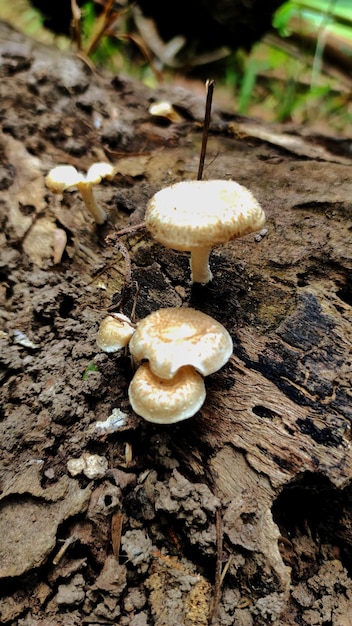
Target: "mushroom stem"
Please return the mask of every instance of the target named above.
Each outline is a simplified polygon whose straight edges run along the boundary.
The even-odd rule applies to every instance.
[[[98,225],[99,224],[103,224],[106,220],[107,216],[105,212],[97,203],[95,199],[92,187],[92,183],[83,181],[76,185],[81,194],[87,209]]]
[[[196,247],[191,249],[191,255],[190,264],[192,276],[192,282],[200,283],[204,285],[211,281],[213,277],[209,267],[209,258],[212,247]]]

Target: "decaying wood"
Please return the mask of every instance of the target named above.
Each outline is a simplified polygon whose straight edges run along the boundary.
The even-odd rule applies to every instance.
[[[351,233],[352,227],[352,161],[349,153],[333,154],[328,140],[284,133],[214,110],[204,172],[206,178],[233,178],[250,188],[267,212],[266,231],[216,248],[210,257],[214,280],[207,287],[189,285],[188,256],[157,245],[145,230],[134,229],[143,219],[146,202],[157,189],[181,179],[196,178],[201,140],[199,128],[205,107],[202,99],[177,88],[168,89],[168,98],[187,114],[187,122],[175,129],[157,127],[147,114],[151,92],[141,85],[117,77],[97,80],[76,60],[69,59],[78,75],[57,72],[58,93],[65,93],[68,115],[60,133],[75,127],[79,105],[90,147],[81,158],[70,154],[71,163],[83,169],[102,151],[107,161],[113,152],[105,126],[124,112],[125,157],[115,160],[116,179],[99,191],[111,219],[100,231],[88,221],[74,193],[58,202],[44,191],[44,173],[54,164],[67,161],[68,148],[43,137],[33,158],[25,108],[17,104],[23,130],[19,140],[9,133],[0,135],[0,145],[4,163],[20,173],[2,192],[7,238],[1,238],[5,275],[24,233],[32,233],[17,258],[19,264],[26,261],[36,276],[14,319],[5,311],[6,332],[1,336],[12,359],[11,324],[33,335],[45,327],[60,335],[67,308],[79,287],[83,304],[72,323],[74,328],[84,320],[91,334],[82,349],[87,361],[95,357],[94,327],[99,321],[99,313],[121,298],[128,315],[135,303],[137,320],[161,306],[195,306],[224,323],[234,340],[234,355],[221,371],[206,379],[207,399],[200,413],[186,423],[167,430],[150,430],[133,416],[127,400],[129,369],[123,359],[104,361],[95,392],[84,386],[85,403],[79,414],[83,443],[105,446],[105,439],[94,438],[88,427],[93,420],[107,418],[114,402],[129,418],[112,441],[120,447],[113,458],[123,470],[123,447],[128,441],[134,450],[133,471],[141,470],[136,489],[145,490],[146,513],[140,513],[136,533],[154,517],[155,492],[167,490],[176,470],[213,494],[222,507],[221,551],[227,568],[225,581],[221,578],[219,554],[214,603],[219,603],[218,624],[227,623],[226,603],[221,606],[220,585],[238,595],[231,610],[235,624],[291,624],[292,594],[297,602],[307,591],[302,582],[292,591],[299,575],[295,559],[302,530],[295,517],[291,527],[282,504],[309,485],[315,497],[326,497],[326,507],[331,513],[326,522],[326,537],[339,536],[329,554],[350,592],[352,540],[351,361],[352,329]],[[15,360],[4,368],[4,377],[28,421],[32,413],[44,429],[36,449],[44,456],[50,438],[60,473],[65,472],[66,439],[58,445],[55,439],[72,427],[71,416],[54,403],[56,388],[65,385],[67,364],[48,376],[32,404],[21,403],[20,389],[42,384],[22,370],[22,361]],[[160,552],[147,579],[156,626],[163,623],[164,589],[170,590],[184,575],[193,580],[184,600],[190,624],[206,624],[211,601],[209,582],[189,566]],[[5,60],[34,59],[29,76],[18,69],[17,80],[27,86],[43,66],[45,50],[5,31],[0,46]],[[67,269],[61,262],[62,280],[43,311],[40,307],[44,272],[52,278],[52,233],[60,224],[68,235]],[[21,434],[14,435],[19,464],[26,464],[32,451],[31,431],[25,420]],[[118,559],[122,527],[128,518],[119,511],[113,516],[113,555]],[[100,90],[99,132],[93,122],[94,107],[88,105],[88,90]],[[111,223],[119,234],[125,262],[105,241],[113,233]],[[123,282],[139,285],[137,302],[125,302]],[[202,562],[203,571],[211,558],[212,571],[206,575],[214,583],[215,543]],[[90,520],[76,526],[90,546]],[[43,344],[36,372],[42,372],[48,365]],[[312,551],[318,544],[311,529],[304,535]],[[8,113],[13,105],[9,88],[2,106]],[[311,519],[302,505],[299,518],[303,527]],[[0,295],[8,293],[17,286],[12,277]],[[60,337],[60,347],[73,340],[70,326],[68,336]],[[179,518],[175,523],[176,534],[187,534]],[[77,454],[77,434],[70,441],[71,454]],[[42,247],[39,225],[49,234]],[[215,517],[211,508],[209,526],[215,534]],[[47,110],[52,125],[62,117]],[[103,548],[99,545],[94,556],[99,564]],[[47,60],[51,68],[58,66],[53,54]],[[158,445],[173,456],[163,458]],[[72,342],[69,353],[81,353]],[[64,281],[68,267],[74,278]],[[197,601],[201,605],[201,616],[197,622]],[[153,97],[166,95],[163,87]],[[164,479],[156,479],[161,466]],[[24,203],[32,208],[23,214]],[[179,538],[174,544],[182,550]]]

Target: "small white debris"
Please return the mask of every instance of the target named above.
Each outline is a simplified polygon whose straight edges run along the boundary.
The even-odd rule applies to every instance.
[[[254,239],[256,242],[260,242],[267,234],[268,233],[268,229],[266,228],[264,228],[259,231],[259,232],[255,234]]]
[[[30,340],[26,334],[21,331],[17,330],[14,330],[14,342],[19,345],[26,348],[35,349],[39,349],[41,345],[35,343]]]
[[[95,435],[101,436],[113,433],[115,432],[125,425],[128,416],[124,413],[118,408],[114,408],[111,413],[105,421],[98,421],[93,424],[93,430]]]
[[[67,463],[67,468],[72,477],[83,473],[87,478],[92,479],[103,478],[108,470],[108,462],[106,458],[102,456],[87,453],[83,453],[81,457],[74,459],[70,459]]]
[[[103,119],[102,115],[96,112],[93,112],[93,124],[94,128],[98,130],[102,127]]]

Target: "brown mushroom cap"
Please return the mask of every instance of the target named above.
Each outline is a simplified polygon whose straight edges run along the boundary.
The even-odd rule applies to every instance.
[[[180,367],[187,366],[192,366],[205,377],[221,368],[229,359],[233,350],[233,344],[230,336],[226,329],[218,322],[209,316],[192,308],[175,308],[171,307],[158,310],[150,314],[139,323],[129,345],[131,353],[137,361],[149,360],[151,370],[158,376],[165,379],[171,379]]]
[[[115,352],[127,345],[135,330],[129,318],[122,314],[110,314],[101,321],[99,328],[96,341],[99,348],[105,352],[109,353],[111,352]]]
[[[184,367],[178,370],[174,377],[168,380],[161,379],[151,371],[149,364],[145,363],[138,368],[129,386],[129,401],[134,411],[148,421],[160,424],[171,424],[191,417],[198,411],[204,402],[206,395],[203,378],[191,367]]]
[[[165,188],[156,193],[151,199],[148,204],[145,217],[146,225],[156,240],[164,245],[176,250],[191,250],[197,247],[204,247],[217,245],[260,229],[265,221],[265,214],[257,201],[249,190],[243,186],[233,181],[221,180],[210,180],[208,181],[182,181]]]

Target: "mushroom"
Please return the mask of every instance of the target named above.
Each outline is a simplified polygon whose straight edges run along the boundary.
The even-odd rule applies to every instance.
[[[206,284],[213,278],[209,266],[209,257],[212,247],[258,230],[262,227],[265,221],[265,214],[257,201],[248,189],[233,181],[220,180],[198,181],[193,180],[176,183],[161,190],[154,195],[148,203],[145,218],[146,226],[158,242],[173,249],[191,252],[191,264],[192,282]]]
[[[105,318],[104,318],[100,324],[97,336],[97,344],[99,348],[105,352],[109,353],[117,351],[127,345],[135,331],[135,329],[128,317],[122,314],[112,313]]]
[[[63,193],[63,191],[76,187],[80,192],[87,209],[97,224],[103,224],[107,217],[106,213],[96,202],[93,191],[93,186],[100,183],[103,178],[112,179],[115,172],[114,168],[109,164],[104,162],[100,162],[92,165],[89,169],[86,176],[78,172],[74,166],[68,165],[62,165],[54,167],[47,175],[45,181],[47,187],[54,193]]]
[[[175,109],[172,104],[166,101],[160,101],[152,104],[149,108],[148,112],[153,116],[161,118],[165,118],[174,123],[178,123],[184,120]]]
[[[138,368],[129,386],[129,401],[136,414],[151,422],[161,424],[171,424],[191,417],[198,411],[204,402],[206,395],[204,382],[202,376],[191,367],[181,367],[172,378],[165,380],[155,375],[151,370],[147,362]]]
[[[232,340],[226,329],[218,322],[206,314],[191,308],[177,308],[171,307],[158,310],[150,314],[140,322],[130,341],[130,352],[137,362],[148,360],[152,371],[155,375],[163,379],[172,379],[178,370],[185,366],[191,366],[204,376],[211,374],[221,368],[229,359],[233,350]]]

